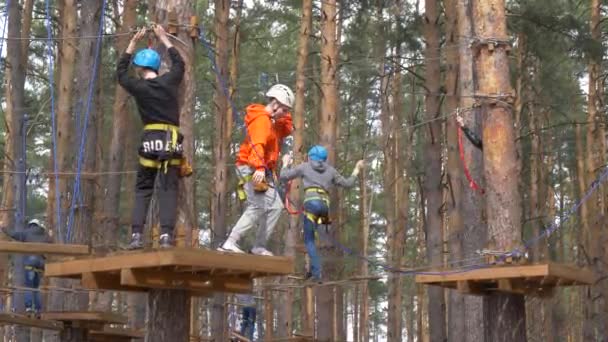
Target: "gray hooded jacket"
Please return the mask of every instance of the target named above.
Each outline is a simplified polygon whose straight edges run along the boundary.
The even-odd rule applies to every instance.
[[[335,168],[323,161],[310,161],[300,164],[293,168],[282,168],[279,178],[281,182],[285,182],[301,176],[303,183],[303,188],[305,189],[313,187],[325,189],[325,191],[329,191],[332,186],[339,186],[347,188],[353,187],[357,179],[354,175],[346,178],[339,173]],[[314,193],[307,193],[305,197],[318,197],[318,194]]]

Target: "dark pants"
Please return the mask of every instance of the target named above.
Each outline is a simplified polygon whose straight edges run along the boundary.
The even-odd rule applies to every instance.
[[[240,334],[246,337],[253,342],[254,330],[255,332],[256,312],[256,307],[242,307],[242,317]]]
[[[312,277],[316,279],[321,279],[321,264],[319,255],[317,253],[315,243],[315,233],[318,224],[312,221],[304,214],[304,243],[310,259],[310,272],[312,273]],[[319,200],[309,200],[304,203],[304,211],[312,214],[318,217],[324,217],[328,215],[329,209],[325,201]]]
[[[36,291],[25,291],[24,297],[25,303],[25,308],[32,309],[38,313],[41,309],[41,305],[40,294],[38,290],[40,283],[41,277],[41,273],[26,268],[25,273],[25,287],[29,288],[36,289]]]
[[[159,218],[161,229],[161,234],[173,234],[177,213],[177,196],[179,176],[179,167],[173,166],[169,166],[165,174],[163,169],[150,168],[139,165],[137,174],[135,194],[136,198],[132,218],[132,233],[143,233],[146,218],[151,198],[154,192],[154,187],[157,174],[159,177],[159,185],[156,190],[159,209]]]

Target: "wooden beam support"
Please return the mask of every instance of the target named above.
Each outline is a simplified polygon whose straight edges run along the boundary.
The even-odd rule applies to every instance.
[[[127,317],[117,314],[109,312],[83,311],[75,311],[73,312],[44,312],[41,314],[41,318],[47,320],[52,320],[64,322],[64,324],[78,325],[82,326],[90,324],[94,325],[99,324],[102,326],[106,324],[127,324],[128,320]]]
[[[81,256],[90,254],[89,246],[85,245],[67,244],[43,243],[22,242],[8,241],[0,241],[0,253],[33,254],[58,255],[71,256]]]
[[[475,295],[482,295],[487,294],[479,283],[476,283],[472,281],[458,281],[457,284],[457,291],[461,293]]]
[[[59,331],[63,329],[63,325],[61,322],[52,320],[37,319],[31,318],[27,316],[9,313],[0,313],[0,325],[18,325],[36,328],[48,330],[54,330]]]
[[[244,293],[251,292],[252,288],[252,283],[251,279],[234,277],[218,277],[202,276],[190,273],[178,273],[167,271],[162,271],[135,269],[122,269],[120,275],[120,281],[121,285],[125,286],[164,289],[182,289],[200,292],[210,292],[214,291]]]

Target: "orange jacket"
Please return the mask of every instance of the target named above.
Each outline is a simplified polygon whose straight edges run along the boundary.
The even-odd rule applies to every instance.
[[[242,144],[241,144],[236,163],[238,165],[248,165],[257,170],[264,170],[267,166],[271,171],[276,167],[283,139],[291,134],[293,129],[291,114],[290,113],[272,122],[271,118],[264,105],[260,104],[251,104],[246,109],[245,123],[247,127],[247,134]]]

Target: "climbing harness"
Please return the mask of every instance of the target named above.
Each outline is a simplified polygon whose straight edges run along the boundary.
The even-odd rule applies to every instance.
[[[180,177],[186,177],[192,175],[192,167],[188,161],[187,158],[181,155],[181,151],[178,150],[179,131],[179,127],[175,125],[158,123],[156,124],[148,124],[144,126],[143,131],[161,131],[166,132],[166,135],[162,150],[157,159],[153,159],[140,156],[139,162],[142,166],[150,168],[163,169],[163,173],[167,173],[168,166],[177,166],[181,169],[179,173]],[[175,156],[179,153],[179,157]]]
[[[43,269],[28,265],[23,268],[27,271],[32,271],[41,274],[44,272],[44,269]]]

